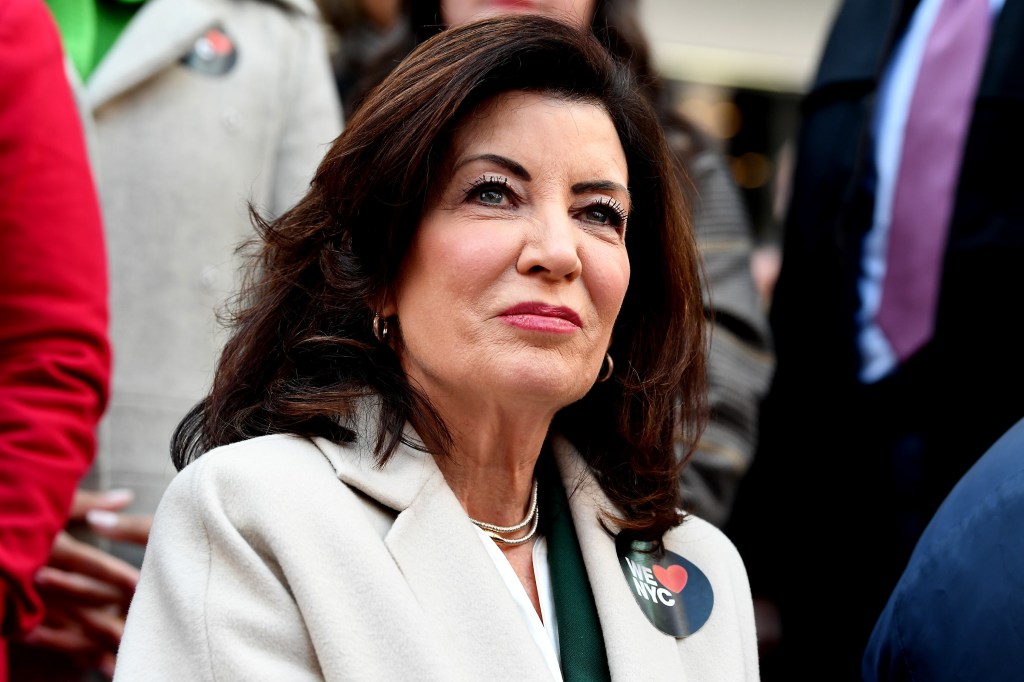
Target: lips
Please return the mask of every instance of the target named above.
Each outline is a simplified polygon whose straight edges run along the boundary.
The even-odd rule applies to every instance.
[[[502,312],[499,316],[505,321],[514,326],[529,330],[559,333],[570,333],[582,328],[582,322],[579,316],[573,309],[563,306],[554,306],[538,302],[525,302],[513,306]]]

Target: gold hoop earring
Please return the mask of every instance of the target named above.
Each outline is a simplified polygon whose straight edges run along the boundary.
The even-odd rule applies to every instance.
[[[614,362],[610,354],[606,352],[604,360],[602,363],[602,369],[606,363],[607,368],[603,370],[597,379],[597,383],[602,383],[607,381],[612,377],[614,370]]]
[[[387,342],[387,338],[389,334],[389,327],[387,318],[383,317],[378,313],[375,313],[372,324],[372,330],[375,337],[382,344]]]

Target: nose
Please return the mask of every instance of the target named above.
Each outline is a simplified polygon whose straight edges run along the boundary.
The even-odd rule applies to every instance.
[[[527,233],[517,265],[518,271],[523,274],[536,274],[552,280],[563,280],[572,281],[578,278],[582,272],[582,263],[579,255],[580,245],[580,230],[571,217],[563,210],[556,209],[545,213],[532,222],[531,228]]]

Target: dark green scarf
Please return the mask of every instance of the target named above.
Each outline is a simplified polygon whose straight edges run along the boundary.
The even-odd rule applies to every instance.
[[[541,484],[541,507],[548,547],[548,559],[559,639],[562,674],[565,682],[584,682],[611,681],[606,652],[594,597],[587,574],[564,489],[550,453],[545,453],[543,459],[547,464]]]

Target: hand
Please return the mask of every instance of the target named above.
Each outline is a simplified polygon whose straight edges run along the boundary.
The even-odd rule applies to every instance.
[[[146,515],[134,515],[118,513],[132,501],[134,495],[128,490],[94,491],[78,490],[75,495],[69,519],[70,522],[85,522],[94,533],[116,541],[129,542],[143,546],[147,543],[153,517]]]
[[[55,540],[48,564],[36,574],[36,586],[47,607],[43,623],[21,639],[25,644],[61,652],[83,669],[96,668],[106,673],[112,673],[116,651],[123,633],[125,616],[139,576],[135,567],[95,547],[77,540],[63,530]]]
[[[55,540],[48,563],[36,574],[36,586],[45,603],[46,611],[43,623],[21,639],[26,645],[61,653],[81,670],[96,669],[111,676],[128,609],[140,573],[134,566],[62,531]],[[96,534],[112,539],[143,545],[147,542],[152,519],[148,516],[118,513],[134,499],[131,491],[119,490],[101,492],[78,490],[75,496],[68,524],[86,523]]]

